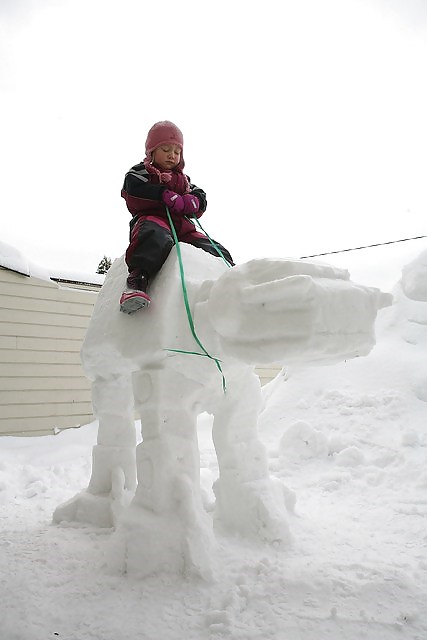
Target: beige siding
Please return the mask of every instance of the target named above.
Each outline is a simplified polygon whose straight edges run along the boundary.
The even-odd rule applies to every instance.
[[[260,379],[262,385],[266,384],[272,380],[281,371],[282,367],[276,364],[269,364],[267,365],[261,365],[257,366],[255,370]]]
[[[77,426],[93,420],[89,383],[83,373],[80,361],[80,349],[92,312],[97,292],[60,286],[56,283],[25,276],[0,268],[0,434],[25,435],[51,433],[58,429]]]

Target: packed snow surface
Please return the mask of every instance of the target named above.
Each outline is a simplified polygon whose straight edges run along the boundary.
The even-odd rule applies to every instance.
[[[264,388],[258,434],[266,450],[270,476],[296,494],[296,505],[288,514],[291,541],[285,547],[216,529],[215,569],[208,580],[164,572],[141,578],[111,569],[111,529],[68,522],[51,525],[52,511],[87,485],[91,474],[91,451],[97,436],[97,423],[44,438],[3,438],[0,459],[0,499],[2,530],[0,541],[0,638],[8,640],[59,638],[70,640],[118,640],[125,639],[159,640],[235,638],[244,640],[395,639],[425,640],[427,636],[427,529],[426,412],[427,392],[427,307],[424,278],[420,275],[427,261],[426,253],[402,273],[402,282],[396,287],[393,305],[380,311],[377,327],[377,344],[368,356],[319,367],[304,364],[285,366],[277,378]],[[218,476],[218,464],[211,437],[212,417],[204,412],[198,419],[201,489],[206,513],[211,513],[215,501],[211,486]],[[135,439],[139,439],[140,425],[135,424]]]

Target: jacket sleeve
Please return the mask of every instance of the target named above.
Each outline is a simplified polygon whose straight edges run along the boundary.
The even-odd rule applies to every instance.
[[[122,190],[123,191],[130,196],[151,200],[160,201],[163,192],[167,187],[164,185],[150,183],[149,175],[146,169],[138,169],[134,167],[126,173]]]
[[[207,205],[207,200],[206,193],[200,188],[190,182],[189,187],[190,185],[190,193],[198,198],[199,202],[199,212],[196,217],[201,217],[202,214],[206,211]]]

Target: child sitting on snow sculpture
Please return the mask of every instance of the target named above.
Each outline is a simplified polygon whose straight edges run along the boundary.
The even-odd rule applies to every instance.
[[[216,256],[221,255],[233,266],[232,256],[223,246],[215,241],[211,242],[205,234],[197,231],[190,217],[200,217],[206,209],[207,204],[205,192],[190,182],[189,177],[184,174],[183,135],[179,128],[170,121],[161,121],[153,125],[148,133],[145,149],[146,155],[144,161],[132,167],[126,175],[121,193],[132,216],[130,224],[130,243],[126,253],[126,262],[129,272],[126,289],[122,294],[120,300],[120,310],[129,314],[150,305],[150,298],[146,291],[149,283],[161,268],[169,254],[174,242],[166,209],[168,209],[179,241],[191,244]]]

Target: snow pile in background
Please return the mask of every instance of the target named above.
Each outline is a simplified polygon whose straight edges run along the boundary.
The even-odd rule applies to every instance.
[[[426,532],[427,450],[427,303],[423,297],[423,278],[411,290],[411,300],[404,292],[409,285],[406,273],[416,274],[418,267],[411,265],[394,291],[396,304],[381,311],[377,331],[377,345],[367,357],[319,368],[287,368],[264,389],[259,435],[267,449],[271,475],[297,493],[295,513],[290,516],[293,544],[285,550],[219,532],[215,576],[210,583],[158,574],[141,581],[107,572],[105,561],[111,531],[88,525],[50,525],[51,514],[57,503],[68,498],[89,481],[91,449],[96,439],[97,424],[43,438],[3,438],[0,456],[0,636],[8,640],[44,640],[57,637],[68,640],[122,640],[132,638],[147,640],[212,640],[217,637],[244,640],[310,640],[327,638],[353,640],[424,640],[427,636],[427,536]],[[211,437],[211,418],[203,413],[198,428],[203,502],[208,511],[213,505],[212,483],[219,474]]]
[[[413,262],[403,268],[402,279],[401,283],[403,291],[408,298],[417,301],[427,302],[427,251],[423,251]]]

